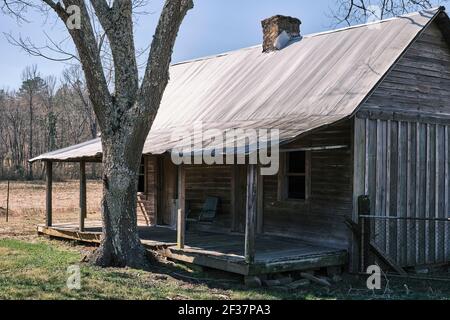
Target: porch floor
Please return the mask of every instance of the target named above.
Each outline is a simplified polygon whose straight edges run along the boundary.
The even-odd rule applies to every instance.
[[[255,262],[249,265],[245,262],[244,253],[244,236],[240,234],[226,234],[209,231],[187,230],[186,235],[186,246],[183,250],[176,247],[176,231],[165,227],[157,227],[139,226],[139,233],[143,244],[147,249],[157,251],[164,256],[171,259],[240,274],[245,275],[252,275],[288,271],[297,271],[333,266],[344,265],[347,261],[347,251],[335,249],[296,239],[265,235],[258,235],[255,242],[256,248]],[[85,242],[100,243],[101,227],[101,222],[86,222],[86,232],[79,232],[77,223],[56,224],[51,227],[38,226],[38,233],[51,236],[56,238],[77,240]]]

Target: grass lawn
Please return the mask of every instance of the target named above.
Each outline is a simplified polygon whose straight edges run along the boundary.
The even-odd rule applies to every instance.
[[[83,254],[79,249],[57,241],[37,240],[32,243],[13,239],[1,239],[0,244],[0,299],[246,299],[250,298],[259,299],[270,299],[281,298],[280,295],[247,290],[243,287],[231,290],[226,287],[231,285],[240,287],[236,279],[227,279],[221,284],[217,286],[207,281],[197,281],[193,279],[201,274],[182,266],[163,264],[155,266],[155,270],[147,271],[109,268],[103,269],[80,263]],[[66,268],[71,265],[81,265],[81,290],[69,290],[66,285],[68,276]],[[178,274],[182,278],[184,274],[189,277],[189,281],[176,279]]]
[[[390,279],[388,288],[375,293],[364,288],[365,280],[351,277],[329,288],[310,285],[296,292],[288,292],[267,289],[251,290],[240,284],[240,278],[220,273],[211,274],[182,265],[165,262],[156,263],[152,270],[146,271],[128,269],[98,268],[80,262],[84,254],[91,249],[57,241],[50,241],[42,238],[31,240],[0,239],[0,299],[387,299],[450,299],[450,282],[405,282],[401,280]],[[69,290],[66,285],[68,276],[66,268],[71,265],[79,265],[81,269],[81,290]]]
[[[94,249],[61,241],[51,241],[36,235],[36,225],[45,221],[45,188],[43,182],[11,182],[10,206],[9,222],[5,222],[4,216],[6,205],[6,182],[0,182],[0,299],[311,299],[450,299],[450,281],[418,281],[389,277],[388,281],[383,279],[382,290],[373,292],[366,288],[366,277],[343,276],[343,281],[335,283],[329,288],[316,285],[308,285],[294,292],[272,289],[249,290],[243,286],[241,277],[216,271],[203,271],[197,268],[161,260],[148,271],[97,268],[80,262],[85,255]],[[54,183],[54,222],[70,222],[77,221],[79,213],[78,205],[78,180]],[[102,186],[100,181],[88,181],[88,220],[100,220],[100,211],[99,206]],[[69,290],[66,285],[68,276],[67,268],[72,265],[79,265],[81,269],[81,290]],[[450,280],[450,273],[443,274]]]

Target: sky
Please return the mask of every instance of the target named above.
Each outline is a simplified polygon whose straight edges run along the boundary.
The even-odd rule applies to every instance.
[[[194,0],[195,6],[188,14],[184,21],[177,39],[172,61],[177,62],[220,53],[260,44],[262,40],[261,20],[276,14],[295,16],[302,20],[302,34],[309,34],[330,29],[333,24],[330,13],[335,2],[330,0]],[[3,33],[9,33],[16,37],[28,38],[37,46],[45,45],[46,41],[45,32],[54,39],[62,40],[68,36],[65,26],[52,16],[48,20],[33,12],[27,12],[27,18],[31,22],[18,24],[16,20],[10,17],[0,14],[0,88],[11,89],[17,89],[21,83],[21,73],[26,66],[36,64],[40,73],[44,76],[51,75],[60,76],[62,71],[67,65],[60,62],[50,61],[40,57],[32,57],[21,49],[9,44]],[[164,0],[151,0],[145,10],[151,14],[138,16],[135,34],[137,48],[146,48],[151,41]]]

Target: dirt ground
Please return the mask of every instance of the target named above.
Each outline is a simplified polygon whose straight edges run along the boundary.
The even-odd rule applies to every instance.
[[[9,221],[6,223],[7,191],[7,181],[0,181],[0,238],[31,238],[36,237],[36,226],[45,222],[45,197],[46,191],[44,182],[36,181],[30,182],[14,181],[10,181],[9,209]],[[75,180],[53,183],[53,223],[78,221],[79,207],[79,182]],[[102,192],[102,185],[100,181],[87,181],[87,196],[88,220],[100,220],[100,203]]]

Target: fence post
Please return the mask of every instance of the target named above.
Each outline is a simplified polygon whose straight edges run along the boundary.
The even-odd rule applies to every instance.
[[[52,171],[53,165],[52,161],[46,161],[46,227],[51,227],[52,225],[52,202],[53,176]]]
[[[9,202],[10,186],[10,182],[8,179],[7,184],[7,196],[6,213],[6,222],[10,221],[9,220]]]
[[[85,220],[87,215],[87,211],[86,196],[87,198],[86,189],[86,166],[84,161],[80,161],[80,189],[79,202],[80,206],[79,219],[79,231],[84,233],[85,229]]]
[[[367,218],[361,217],[370,215],[370,200],[369,196],[363,195],[358,198],[358,205],[359,225],[361,229],[361,244],[360,248],[361,252],[360,257],[360,262],[361,272],[366,272],[366,268],[367,268],[369,264],[370,254],[370,248],[371,234],[370,220]]]

